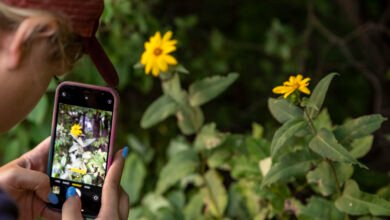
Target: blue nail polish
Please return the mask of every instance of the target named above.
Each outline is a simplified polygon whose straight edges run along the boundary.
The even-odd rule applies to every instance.
[[[48,199],[51,204],[58,204],[59,200],[56,194],[55,194],[51,192],[48,196]]]
[[[76,195],[76,189],[75,188],[71,186],[71,187],[68,188],[66,193],[66,197],[67,199]]]
[[[128,146],[125,146],[123,149],[122,153],[122,157],[125,158],[126,158],[129,152],[129,150]]]

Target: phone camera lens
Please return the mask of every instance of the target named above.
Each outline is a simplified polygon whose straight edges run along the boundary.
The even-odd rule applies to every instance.
[[[85,96],[85,100],[88,100],[90,98],[87,96]]]
[[[107,102],[110,106],[112,104],[112,100],[110,99],[108,99]]]
[[[66,92],[62,92],[61,95],[62,93],[62,97],[66,97]]]

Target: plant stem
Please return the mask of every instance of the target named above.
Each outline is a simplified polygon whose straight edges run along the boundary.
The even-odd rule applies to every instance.
[[[312,130],[313,134],[316,135],[317,133],[317,131],[315,127],[312,119],[309,115],[305,107],[304,109],[304,113],[306,116],[308,120],[309,125]]]
[[[330,166],[332,170],[333,175],[336,183],[336,188],[339,195],[341,195],[340,183],[339,182],[337,175],[336,170],[332,161],[327,158],[325,159],[326,161]]]
[[[336,186],[337,191],[340,196],[341,194],[340,183],[338,179],[336,170],[334,166],[334,164],[330,159],[326,158],[325,157],[325,161],[330,165],[332,172],[333,175],[335,180]],[[308,122],[313,134],[316,135],[317,135],[317,131],[315,127],[312,119],[309,115],[305,107],[304,109],[304,113],[306,116],[308,120]]]

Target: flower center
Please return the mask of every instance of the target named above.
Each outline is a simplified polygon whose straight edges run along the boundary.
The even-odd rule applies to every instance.
[[[153,52],[155,56],[157,56],[161,55],[163,51],[162,50],[162,49],[158,47],[156,48],[155,48]]]

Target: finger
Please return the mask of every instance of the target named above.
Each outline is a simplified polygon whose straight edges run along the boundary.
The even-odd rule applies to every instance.
[[[122,187],[120,187],[119,204],[119,212],[121,219],[128,219],[129,209],[129,198],[128,194],[124,191]]]
[[[42,172],[46,172],[48,155],[49,153],[51,137],[48,137],[34,148],[30,151],[24,154],[17,160],[17,164],[22,167],[25,168],[40,171]]]
[[[44,201],[48,202],[48,196],[50,192],[50,181],[49,177],[45,174],[38,171],[30,170],[19,167],[13,167],[15,168],[9,169],[9,174],[10,176],[8,178],[10,185],[11,183],[11,187],[15,187],[17,189],[29,190],[34,191],[37,196]]]
[[[65,220],[74,220],[83,219],[81,212],[81,202],[79,196],[77,196],[76,192],[74,187],[69,187],[66,194],[67,198],[67,199],[63,205],[62,210],[62,219]]]
[[[115,155],[114,161],[109,169],[103,186],[102,195],[102,204],[100,214],[101,212],[104,216],[108,213],[110,213],[113,211],[118,212],[119,191],[119,187],[125,159],[128,153],[128,149],[126,146],[125,148],[117,152]],[[113,206],[117,208],[117,210],[113,210]]]
[[[43,219],[54,220],[58,220],[56,219],[60,220],[61,218],[61,213],[57,212],[53,210],[52,210],[46,206],[43,210],[41,214],[41,215]]]

